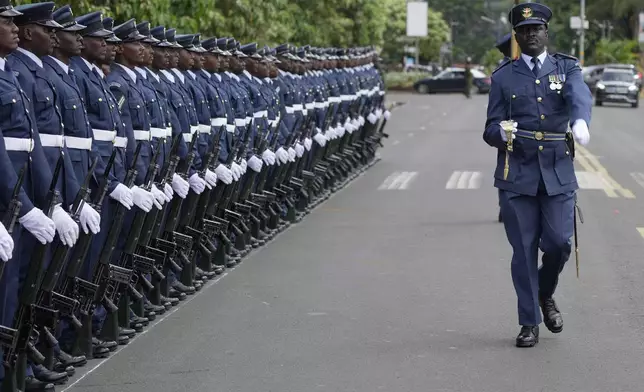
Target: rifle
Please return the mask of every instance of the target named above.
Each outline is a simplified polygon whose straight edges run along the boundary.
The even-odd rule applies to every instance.
[[[0,325],[0,344],[4,349],[4,359],[5,375],[1,388],[2,392],[15,391],[24,384],[24,375],[18,375],[16,367],[17,363],[22,371],[26,365],[27,356],[36,363],[41,363],[45,360],[42,355],[34,346],[33,342],[39,338],[35,327],[54,329],[58,315],[56,310],[43,307],[37,304],[37,296],[42,282],[44,259],[48,245],[38,242],[34,247],[26,278],[18,296],[19,306],[14,318],[13,329]],[[46,216],[51,217],[55,206],[58,202],[59,194],[56,187],[64,161],[64,157],[62,153],[58,159],[55,167],[46,200],[42,210]]]
[[[13,188],[12,197],[10,201],[2,223],[9,234],[11,235],[13,231],[19,213],[22,206],[22,204],[19,199],[19,196],[22,185],[27,167],[27,163],[21,168],[16,183]],[[2,278],[5,266],[6,263],[0,263],[0,279]]]

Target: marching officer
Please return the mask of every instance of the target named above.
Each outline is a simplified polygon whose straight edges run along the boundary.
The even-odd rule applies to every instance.
[[[518,347],[531,347],[538,343],[541,319],[552,333],[560,333],[563,328],[563,320],[553,296],[558,282],[558,277],[571,253],[577,184],[569,144],[575,141],[585,146],[590,138],[588,128],[591,117],[592,96],[582,77],[578,59],[567,55],[547,53],[546,48],[548,40],[548,23],[553,13],[547,6],[538,3],[525,3],[513,7],[509,14],[521,52],[520,59],[506,61],[493,73],[484,136],[486,143],[498,149],[497,167],[495,173],[495,186],[500,189],[501,209],[508,239],[513,250],[511,268],[513,281],[518,299],[518,313],[521,330],[515,341]],[[542,267],[537,269],[539,249],[543,250]],[[566,133],[570,123],[572,127],[572,135]]]
[[[464,72],[465,80],[465,89],[464,93],[469,100],[471,98],[472,84],[473,83],[471,69],[471,58],[467,57],[465,65],[465,74]]]

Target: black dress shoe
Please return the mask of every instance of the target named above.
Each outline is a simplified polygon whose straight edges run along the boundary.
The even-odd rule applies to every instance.
[[[158,315],[163,314],[167,311],[166,310],[165,306],[157,305],[152,304],[152,303],[147,302],[144,304],[144,308],[145,312],[153,312]],[[148,317],[147,314],[146,317]]]
[[[136,332],[134,329],[119,327],[119,336],[125,336],[129,338],[131,338],[135,336]]]
[[[75,367],[73,366],[66,366],[61,362],[56,362],[54,365],[53,370],[57,372],[66,373],[68,377],[72,377],[75,373]]]
[[[149,325],[149,320],[146,318],[144,317],[134,316],[130,318],[130,323],[133,324],[142,324],[140,325],[145,326]],[[140,332],[135,327],[134,329],[138,332]]]
[[[221,266],[213,265],[213,271],[214,271],[216,275],[220,275],[225,271],[225,267]]]
[[[180,302],[179,299],[175,298],[169,298],[164,296],[160,296],[160,301],[166,309],[169,309],[167,305],[166,307],[166,304],[169,304],[169,306],[176,306]]]
[[[54,392],[55,390],[54,384],[41,381],[32,376],[25,377],[25,392]]]
[[[48,369],[42,365],[33,365],[32,367],[33,373],[35,378],[41,381],[48,383],[52,383],[58,385],[65,384],[68,380],[68,376],[66,372],[58,372],[52,371]]]
[[[93,336],[92,340],[92,344],[98,346],[107,348],[110,351],[115,351],[119,344],[115,341],[104,341],[99,339]]]
[[[100,359],[109,357],[110,350],[106,347],[99,345],[94,345],[93,343],[92,348],[92,357],[95,359]]]
[[[117,339],[117,344],[120,345],[126,345],[129,343],[130,339],[128,336],[124,335],[119,335]]]
[[[539,326],[522,326],[521,330],[516,339],[516,347],[533,347],[538,343],[539,339]]]
[[[563,319],[561,314],[553,298],[551,297],[540,301],[540,308],[541,306],[544,322],[544,323],[549,331],[553,333],[558,333],[562,332],[563,328]]]
[[[57,356],[58,361],[66,368],[67,366],[80,367],[84,366],[87,362],[86,356],[73,356],[69,354],[62,350],[60,350]]]
[[[181,281],[176,281],[172,284],[172,288],[180,292],[187,294],[187,295],[194,294],[196,290],[194,286],[187,286],[180,282]]]
[[[185,299],[186,297],[186,293],[182,292],[179,291],[173,288],[169,290],[169,296],[180,301]]]
[[[144,317],[150,321],[152,321],[156,319],[156,312],[155,312],[151,310],[144,310]]]

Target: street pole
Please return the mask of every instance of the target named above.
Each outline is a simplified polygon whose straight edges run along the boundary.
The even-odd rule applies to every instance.
[[[585,47],[585,0],[580,0],[580,14],[581,25],[580,40],[579,45],[580,43],[579,53],[580,65],[582,66],[584,65],[585,51],[584,53]]]
[[[416,46],[415,53],[415,63],[416,65],[420,65],[419,60],[419,54],[420,42],[420,38],[417,37],[416,40],[415,44],[416,42],[415,48]]]

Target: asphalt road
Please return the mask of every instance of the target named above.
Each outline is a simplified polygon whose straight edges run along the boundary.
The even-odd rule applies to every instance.
[[[586,223],[580,226],[581,279],[575,277],[574,258],[565,269],[556,297],[564,315],[565,329],[555,336],[542,327],[540,344],[531,350],[514,348],[517,327],[516,302],[509,271],[510,250],[501,224],[497,223],[497,192],[492,186],[495,152],[481,140],[487,97],[392,95],[391,99],[408,103],[395,111],[387,127],[390,134],[380,162],[302,221],[248,258],[242,265],[211,285],[105,362],[90,362],[65,388],[71,392],[140,392],[215,391],[238,392],[386,391],[407,392],[499,392],[534,391],[627,392],[644,390],[644,346],[640,335],[644,321],[644,228],[644,211],[640,200],[644,198],[644,109],[602,107],[594,109],[590,145],[578,152],[577,169],[583,188],[579,196]]]

